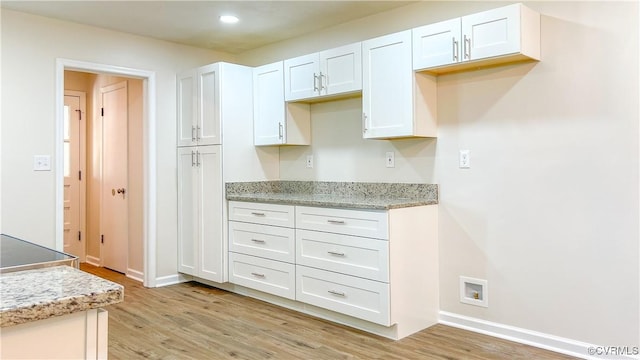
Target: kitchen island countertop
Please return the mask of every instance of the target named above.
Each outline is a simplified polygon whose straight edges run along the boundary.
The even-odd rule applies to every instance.
[[[123,286],[82,271],[69,266],[64,265],[2,274],[0,278],[0,327],[5,327],[103,307],[123,301],[124,293]]]

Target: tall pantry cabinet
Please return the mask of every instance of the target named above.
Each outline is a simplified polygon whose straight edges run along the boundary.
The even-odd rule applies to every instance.
[[[241,159],[224,162],[225,143],[236,151],[243,151],[238,147],[244,144],[253,149],[252,132],[245,129],[252,124],[252,68],[226,63],[216,63],[177,74],[177,144],[178,256],[178,271],[195,277],[220,283],[228,281],[227,267],[226,210],[224,191],[224,182],[238,177],[238,173],[245,173]],[[233,127],[245,128],[244,132],[234,131]]]

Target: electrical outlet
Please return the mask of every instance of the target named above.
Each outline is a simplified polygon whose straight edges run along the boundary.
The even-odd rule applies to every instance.
[[[34,157],[33,170],[36,171],[50,171],[51,169],[51,160],[50,155],[35,155]]]
[[[463,169],[467,169],[470,168],[470,151],[468,150],[459,150],[459,168]]]
[[[313,155],[307,155],[306,160],[306,168],[313,168]]]
[[[395,166],[395,153],[393,152],[386,152],[385,163],[387,168],[394,168]]]

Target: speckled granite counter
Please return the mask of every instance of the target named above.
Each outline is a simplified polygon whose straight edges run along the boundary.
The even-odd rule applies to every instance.
[[[9,273],[0,275],[0,328],[49,318],[102,307],[121,302],[124,297],[124,288],[120,285],[68,266],[57,266]]]
[[[434,184],[375,183],[341,182],[291,181],[263,181],[261,182],[238,182],[226,184],[226,196],[228,200],[311,206],[363,209],[386,210],[396,208],[438,204],[438,186]]]

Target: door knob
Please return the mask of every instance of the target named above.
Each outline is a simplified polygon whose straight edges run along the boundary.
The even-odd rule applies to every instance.
[[[119,188],[118,190],[117,188],[117,193],[119,194],[123,194],[124,196],[125,192],[125,189],[123,188]]]

